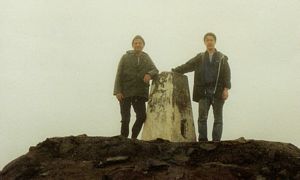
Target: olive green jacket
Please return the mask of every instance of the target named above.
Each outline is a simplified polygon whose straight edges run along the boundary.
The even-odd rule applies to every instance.
[[[206,93],[205,88],[206,90],[206,86],[204,78],[204,67],[203,63],[204,59],[204,55],[208,52],[203,52],[198,54],[184,64],[173,69],[171,71],[183,74],[185,73],[194,71],[194,76],[193,97],[193,101],[197,102],[203,97],[205,97]],[[217,54],[216,59],[217,62],[221,61],[220,72],[217,86],[215,94],[216,99],[217,98],[222,99],[222,95],[224,88],[232,89],[231,88],[231,72],[230,67],[228,63],[228,57],[220,52],[221,51],[216,51]]]
[[[133,50],[131,50],[126,52],[122,57],[119,63],[116,75],[113,94],[115,95],[121,92],[125,98],[127,97],[138,96],[145,97],[148,101],[149,88],[150,84],[143,81],[145,74],[149,74],[152,79],[158,74],[158,70],[154,64],[150,57],[146,52],[142,52],[138,57]]]

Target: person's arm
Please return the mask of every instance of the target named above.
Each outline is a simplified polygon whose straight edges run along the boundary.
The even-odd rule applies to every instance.
[[[231,72],[230,67],[228,62],[228,58],[229,57],[225,56],[224,63],[224,88],[229,89],[231,89]]]
[[[196,65],[198,62],[199,64],[200,54],[198,54],[198,55],[186,62],[186,63],[176,67],[177,68],[173,68],[172,71],[175,72],[182,74],[186,74],[185,73],[194,71],[197,66]]]
[[[153,76],[154,78],[159,72],[157,68],[150,57],[149,58],[149,71],[145,74],[149,74],[153,80]]]
[[[147,64],[148,68],[147,66],[148,71],[144,76],[144,82],[147,83],[156,76],[157,76],[159,72],[155,65],[149,55],[148,58],[148,66]]]
[[[123,68],[124,58],[125,60],[124,55],[119,62],[116,75],[115,79],[114,88],[113,95],[115,95],[122,94],[122,92],[121,80]]]
[[[224,88],[222,96],[225,101],[227,99],[229,95],[228,91],[231,87],[231,72],[230,67],[228,63],[228,58],[229,57],[225,56],[224,63]]]

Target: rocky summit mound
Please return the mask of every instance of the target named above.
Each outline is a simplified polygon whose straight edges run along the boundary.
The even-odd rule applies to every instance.
[[[85,135],[75,136],[48,138],[43,142],[34,147],[30,147],[29,152],[6,165],[0,173],[0,180],[21,179],[74,179],[78,180],[83,179],[91,180],[96,179],[152,179],[228,179],[232,180],[237,179],[300,179],[300,149],[291,144],[256,140],[247,140],[243,138],[231,141],[175,143],[160,139],[152,141],[147,141],[133,140],[118,136],[114,137],[89,137]]]

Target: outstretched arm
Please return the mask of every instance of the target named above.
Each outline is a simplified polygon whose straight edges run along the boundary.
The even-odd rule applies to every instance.
[[[188,61],[186,63],[176,67],[177,68],[173,68],[172,71],[175,72],[183,74],[185,73],[194,71],[197,66],[196,67],[197,62],[198,64],[200,59],[199,55],[196,56]]]
[[[157,68],[153,62],[149,56],[149,71],[146,73],[149,74],[152,78],[156,76],[159,72]]]
[[[149,83],[149,81],[155,77],[159,72],[157,68],[149,56],[148,57],[148,70],[149,68],[148,72],[144,75],[144,81],[145,83]]]

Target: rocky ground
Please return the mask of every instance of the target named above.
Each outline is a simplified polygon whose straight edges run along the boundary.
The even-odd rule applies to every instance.
[[[36,146],[30,148],[28,153],[16,159],[3,168],[0,174],[0,180],[21,179],[74,179],[78,180],[83,179],[91,180],[96,179],[152,179],[228,179],[232,180],[237,179],[300,179],[300,150],[292,144],[257,140],[247,140],[243,138],[231,141],[213,142],[175,143],[159,139],[152,141],[143,141],[127,139],[119,136],[113,137],[89,137],[85,135],[76,136],[49,138]]]

